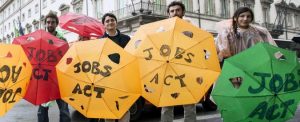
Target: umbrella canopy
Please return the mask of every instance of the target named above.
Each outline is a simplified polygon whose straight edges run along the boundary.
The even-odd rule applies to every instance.
[[[31,74],[32,67],[31,67],[30,63],[25,54],[21,46],[17,45],[14,45],[0,44],[0,116],[3,116],[6,112],[12,108],[15,103],[22,99],[25,94],[29,81]]]
[[[32,73],[32,77],[30,81],[29,87],[25,96],[24,99],[35,105],[37,105],[53,100],[60,98],[60,95],[58,86],[55,66],[59,61],[67,50],[68,48],[68,43],[58,38],[43,30],[38,30],[34,32],[14,39],[13,44],[20,44],[23,48],[30,62],[33,67]]]
[[[210,33],[202,30],[183,20],[176,17],[144,25],[139,28],[124,50],[126,50],[138,57],[140,68],[140,77],[142,81],[142,96],[150,102],[158,107],[180,105],[198,103],[217,78],[220,72],[220,68],[213,37]]]
[[[256,122],[264,121],[281,122],[292,118],[299,102],[300,90],[299,78],[300,68],[295,52],[290,51],[273,46],[266,43],[260,43],[230,58],[225,60],[221,74],[212,93],[214,99],[217,104],[224,119],[224,122],[240,122],[251,121]]]
[[[71,31],[85,37],[99,37],[103,36],[105,31],[104,27],[101,22],[98,21],[98,20],[88,16],[80,14],[70,13],[68,13],[59,17],[59,26],[64,29]]]
[[[111,40],[107,38],[104,39],[87,41],[74,43],[56,67],[57,67],[57,74],[59,81],[60,90],[62,97],[62,99],[88,118],[102,118],[117,119],[121,118],[130,107],[140,96],[140,92],[141,92],[138,68],[138,65],[135,57],[125,51]]]

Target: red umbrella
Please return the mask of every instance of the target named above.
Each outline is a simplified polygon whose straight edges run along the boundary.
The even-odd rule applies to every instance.
[[[68,13],[59,17],[59,26],[64,29],[74,32],[82,36],[89,37],[101,37],[104,33],[105,32],[104,27],[101,22],[100,22],[96,19],[84,15],[72,13]]]
[[[43,30],[38,30],[34,32],[14,39],[13,44],[20,44],[23,48],[25,52],[33,67],[31,80],[29,84],[28,89],[24,98],[25,99],[35,105],[37,105],[53,100],[60,98],[60,96],[55,67],[65,53],[69,47],[67,42],[58,38]]]

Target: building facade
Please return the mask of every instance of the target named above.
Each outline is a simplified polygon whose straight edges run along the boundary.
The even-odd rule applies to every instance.
[[[59,16],[68,12],[74,12],[84,14],[96,18],[100,20],[104,13],[111,12],[115,14],[118,18],[119,23],[118,24],[119,29],[126,34],[133,35],[139,26],[148,23],[164,19],[168,17],[166,12],[167,6],[172,0],[0,0],[0,42],[5,43],[10,43],[16,35],[16,29],[19,29],[19,22],[25,34],[32,32],[39,29],[44,29],[44,19],[46,14],[51,11],[55,12]],[[255,14],[254,24],[260,25],[267,28],[274,38],[286,39],[290,39],[294,36],[300,33],[300,0],[288,0],[289,4],[284,0],[180,0],[186,5],[186,14],[185,18],[190,20],[194,25],[210,32],[216,36],[217,32],[215,28],[215,23],[225,19],[229,19],[237,8],[243,6],[251,7]],[[63,30],[68,41],[72,41],[77,39],[76,34]]]

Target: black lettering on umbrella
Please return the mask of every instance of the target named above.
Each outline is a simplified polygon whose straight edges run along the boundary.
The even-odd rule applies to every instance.
[[[108,54],[109,59],[113,62],[117,64],[121,63],[120,62],[120,55],[118,53],[114,53],[109,55]]]
[[[230,78],[229,80],[232,84],[234,88],[239,89],[239,88],[241,85],[243,81],[243,78],[241,77],[232,77],[234,78]]]
[[[84,106],[82,105],[81,104],[81,109],[84,110]]]
[[[119,110],[119,105],[118,101],[115,101],[117,110]]]
[[[172,93],[171,96],[175,99],[177,99],[180,93]]]
[[[185,34],[184,35],[190,38],[193,38],[193,32],[189,31],[185,31],[181,33]]]
[[[158,84],[158,72],[152,79],[150,82],[151,84],[154,80],[155,84]]]

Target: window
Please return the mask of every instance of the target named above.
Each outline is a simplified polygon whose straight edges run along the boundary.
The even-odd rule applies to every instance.
[[[39,5],[37,3],[35,6],[35,13],[38,13],[39,11]]]
[[[263,8],[263,20],[265,23],[269,23],[269,8]]]
[[[229,18],[230,14],[229,13],[229,0],[221,0],[221,17],[228,18]]]
[[[77,13],[82,13],[83,1],[84,0],[72,0],[71,4],[73,5],[73,10]]]
[[[11,26],[9,22],[8,26],[8,30],[10,30],[10,26]]]
[[[193,0],[181,0],[184,5],[185,5],[186,11],[193,11]]]
[[[291,13],[287,13],[287,26],[289,27],[293,27],[293,22]]]
[[[69,10],[70,6],[65,4],[61,4],[59,8],[60,12],[61,10],[61,15],[63,15],[69,12]]]
[[[238,1],[234,1],[234,11],[236,11],[240,6],[240,2]]]
[[[205,0],[205,14],[210,15],[215,15],[215,5],[214,0]]]
[[[298,28],[300,28],[300,15],[295,15],[295,26]]]
[[[15,3],[13,3],[13,13],[16,9],[15,8]]]
[[[22,16],[22,21],[25,21],[25,13],[23,13]]]
[[[47,0],[43,0],[43,8],[46,8],[47,6]]]
[[[98,18],[100,19],[102,17],[103,7],[103,0],[95,0],[95,9],[97,17]]]
[[[124,0],[117,0],[117,9],[120,9],[125,7],[126,5],[126,1]]]
[[[28,18],[32,17],[31,16],[31,9],[29,9],[28,12]]]

